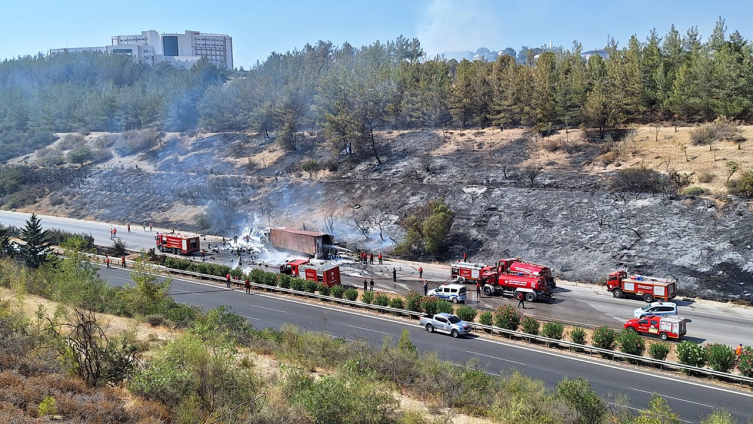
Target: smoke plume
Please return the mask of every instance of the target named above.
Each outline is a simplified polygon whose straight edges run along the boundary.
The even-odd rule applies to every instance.
[[[433,0],[429,4],[424,16],[418,25],[417,34],[422,46],[430,57],[444,52],[459,51],[474,51],[481,46],[497,46],[503,44],[501,21],[498,17],[493,0],[473,0],[458,2],[447,0]]]

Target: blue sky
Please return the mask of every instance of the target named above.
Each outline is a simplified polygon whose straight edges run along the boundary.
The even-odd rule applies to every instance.
[[[374,1],[344,0],[267,0],[202,0],[130,0],[121,2],[82,0],[7,0],[3,6],[3,18],[0,27],[0,59],[45,52],[52,48],[108,45],[112,35],[128,35],[151,29],[161,32],[182,32],[187,29],[205,32],[230,34],[233,38],[235,65],[247,68],[258,60],[264,60],[271,51],[284,52],[323,39],[339,45],[346,41],[359,46],[378,40],[391,40],[402,34],[408,37],[418,37],[429,54],[457,50],[519,48],[523,45],[538,46],[550,43],[570,47],[573,40],[581,41],[586,49],[604,47],[609,34],[624,46],[631,35],[636,33],[642,41],[653,27],[663,36],[673,22],[682,34],[691,26],[697,26],[702,36],[709,35],[719,15],[725,18],[729,32],[739,30],[745,38],[753,37],[753,1],[647,0],[509,0],[378,0]]]

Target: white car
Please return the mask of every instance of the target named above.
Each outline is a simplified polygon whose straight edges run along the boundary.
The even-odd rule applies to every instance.
[[[658,316],[677,315],[677,304],[670,302],[653,302],[641,308],[635,309],[634,314],[634,318],[641,318],[645,316],[651,315]]]

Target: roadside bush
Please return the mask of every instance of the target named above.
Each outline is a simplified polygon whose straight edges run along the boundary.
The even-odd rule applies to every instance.
[[[639,356],[643,356],[645,349],[645,341],[643,337],[633,331],[627,330],[623,330],[619,335],[618,339],[620,346],[620,350],[625,353]]]
[[[579,327],[575,327],[570,333],[570,337],[572,342],[578,344],[585,345],[586,343],[586,333],[584,329]]]
[[[715,343],[706,346],[706,356],[709,367],[716,371],[723,372],[728,372],[735,367],[736,356],[734,350],[728,346],[723,344]]]
[[[427,296],[423,296],[420,301],[420,307],[423,312],[427,314],[436,314],[438,311],[438,304],[439,300],[435,297]]]
[[[373,302],[374,297],[374,293],[370,291],[364,291],[361,296],[361,300],[363,303],[370,304]]]
[[[658,343],[654,343],[649,346],[649,354],[651,358],[659,360],[665,360],[670,352],[671,348],[670,344],[662,342]]]
[[[445,313],[454,314],[454,309],[455,309],[452,303],[448,301],[444,300],[439,300],[437,303],[437,312],[440,313]]]
[[[701,196],[707,194],[708,194],[708,190],[702,187],[696,186],[690,186],[692,187],[687,187],[683,192],[685,195],[690,196]]]
[[[390,302],[390,298],[385,294],[383,293],[378,293],[374,298],[373,303],[374,305],[381,306],[388,306]]]
[[[751,198],[753,195],[753,170],[749,170],[744,172],[738,179],[734,181],[730,181],[729,187],[732,192],[737,195]]]
[[[309,293],[314,293],[317,289],[318,283],[315,281],[309,280],[305,280],[304,283],[304,290]]]
[[[521,320],[521,327],[524,332],[533,335],[538,335],[540,327],[539,321],[532,317],[528,316],[524,316]]]
[[[739,358],[738,364],[738,368],[740,372],[743,376],[749,377],[753,377],[753,348],[749,346],[744,348],[742,353]]]
[[[351,301],[355,301],[358,297],[358,291],[354,289],[349,289],[344,292],[344,296],[347,300]]]
[[[250,280],[255,283],[260,284],[262,284],[263,278],[263,276],[265,272],[260,269],[254,269],[250,270],[249,276]]]
[[[520,324],[521,316],[517,309],[509,305],[503,305],[498,308],[495,314],[494,319],[494,325],[497,327],[513,331],[517,330]]]
[[[466,305],[462,305],[457,308],[455,312],[458,317],[462,320],[470,322],[473,322],[477,313],[476,309]]]
[[[542,331],[542,335],[549,338],[554,339],[561,340],[563,336],[564,328],[563,324],[556,322],[548,322],[543,325]]]
[[[333,285],[331,292],[332,296],[339,299],[343,298],[343,293],[344,295],[345,290],[343,286],[339,284],[338,284],[334,286]]]
[[[687,340],[679,343],[676,348],[679,362],[682,364],[698,367],[703,367],[706,363],[706,352],[703,347],[696,343]]]
[[[292,278],[291,281],[291,289],[298,291],[303,291],[305,286],[305,285],[304,281],[298,278]]]
[[[276,274],[272,272],[264,272],[262,275],[262,284],[264,284],[268,286],[276,286],[277,284],[277,274]]]
[[[493,316],[492,312],[489,311],[485,311],[480,314],[479,318],[479,322],[480,324],[489,326],[493,325]]]
[[[279,277],[279,282],[278,280],[279,287],[283,288],[287,288],[286,289],[291,287],[291,281],[292,277],[288,275],[282,274]]]
[[[404,304],[402,298],[398,297],[393,297],[389,302],[389,307],[397,309],[404,309]]]
[[[637,168],[630,168],[618,170],[611,178],[609,182],[609,187],[611,191],[622,192],[639,192],[658,193],[662,192],[665,185],[665,178],[660,172],[643,167]]]
[[[592,337],[592,342],[593,346],[603,349],[614,350],[616,339],[617,341],[617,334],[615,330],[609,327],[605,326],[601,326],[594,329]]]
[[[330,287],[324,284],[319,284],[317,290],[320,295],[326,296],[330,296],[331,291]]]
[[[406,296],[406,308],[411,311],[417,312],[421,312],[421,300],[422,296],[418,293],[414,291],[410,291]]]
[[[587,381],[580,377],[575,380],[564,378],[556,387],[556,396],[561,399],[577,413],[578,419],[574,422],[583,424],[598,423],[603,422],[604,417],[608,411],[607,406],[604,401],[591,387]]]

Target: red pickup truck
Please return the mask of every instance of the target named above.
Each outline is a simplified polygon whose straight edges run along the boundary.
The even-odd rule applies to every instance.
[[[640,318],[634,318],[627,321],[624,325],[625,329],[641,333],[657,335],[663,340],[667,340],[668,338],[679,339],[686,334],[686,319],[681,317],[673,316],[658,316],[651,315]]]

